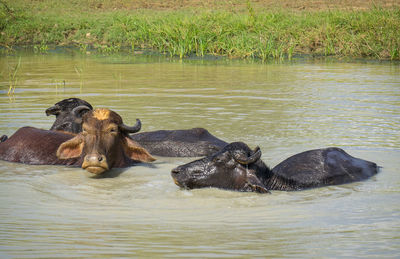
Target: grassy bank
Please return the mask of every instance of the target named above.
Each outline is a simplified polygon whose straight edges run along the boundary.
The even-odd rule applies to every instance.
[[[45,52],[49,45],[77,45],[83,52],[90,48],[95,48],[102,52],[116,52],[127,48],[131,50],[149,49],[183,58],[189,55],[221,55],[240,58],[259,58],[263,60],[289,58],[299,54],[347,57],[366,57],[376,59],[400,60],[400,7],[386,8],[376,7],[353,10],[330,9],[298,11],[292,8],[284,8],[263,9],[249,1],[235,10],[230,0],[231,5],[218,8],[218,12],[208,7],[203,8],[153,9],[135,9],[110,7],[104,8],[109,1],[37,1],[33,2],[24,0],[12,1],[1,0],[0,5],[0,43],[5,49],[17,45],[32,45],[37,51]]]

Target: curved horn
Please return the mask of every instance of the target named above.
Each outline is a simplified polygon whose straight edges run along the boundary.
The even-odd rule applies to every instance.
[[[88,106],[84,105],[82,105],[75,107],[72,111],[72,113],[76,116],[74,117],[81,118],[84,113],[91,110]]]
[[[138,119],[136,119],[136,124],[133,126],[128,126],[122,123],[123,124],[119,125],[120,129],[125,132],[130,133],[135,133],[139,131],[140,131],[141,127],[141,121]]]
[[[91,110],[88,106],[84,105],[83,105],[75,107],[72,111],[72,115],[73,114],[75,118],[74,117],[74,122],[78,124],[81,124],[82,122],[82,117],[84,114],[85,113]],[[80,129],[77,131],[79,132],[82,130]]]
[[[48,110],[47,108],[45,112],[47,116],[54,115],[58,115],[60,112],[60,107],[57,105],[53,105],[55,106],[49,107]]]
[[[252,155],[251,155],[248,157],[244,157],[237,154],[233,155],[233,158],[239,163],[243,165],[247,165],[255,162],[261,158],[261,155],[262,153],[259,147],[257,146],[254,150]]]

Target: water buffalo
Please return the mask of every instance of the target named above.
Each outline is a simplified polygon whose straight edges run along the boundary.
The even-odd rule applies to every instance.
[[[192,128],[194,129],[180,130],[162,130],[138,133],[130,135],[131,138],[137,142],[153,155],[171,157],[198,157],[212,154],[224,147],[228,143],[217,138],[211,134],[204,128]],[[61,130],[75,133],[79,133],[82,129],[78,119],[76,119],[76,114],[72,113],[72,109],[83,105],[88,107],[90,109],[82,109],[82,113],[92,109],[91,105],[85,101],[77,98],[71,98],[60,101],[46,110],[46,115],[56,115],[56,120],[50,130]],[[82,114],[78,114],[78,116],[82,116]]]
[[[50,107],[45,111],[47,116],[54,115],[56,116],[56,120],[51,127],[50,130],[56,130],[70,132],[74,133],[78,133],[82,131],[81,123],[80,119],[84,113],[94,108],[87,102],[81,99],[77,98],[69,98],[61,101],[55,104],[54,106]],[[79,106],[85,106],[89,109],[81,109],[81,114],[77,114],[79,115],[78,121],[75,113],[72,113],[72,110]]]
[[[270,190],[277,190],[292,191],[325,186],[343,184],[366,179],[377,173],[378,169],[375,163],[356,158],[351,156],[341,149],[333,147],[321,149],[312,150],[297,154],[285,160],[270,170],[261,159],[261,151],[258,147],[252,151],[244,142],[235,142],[226,146],[221,150],[214,154],[187,164],[179,166],[171,171],[172,178],[177,185],[183,188],[191,189],[195,188],[212,187],[241,191],[252,191],[262,193],[266,193]]]
[[[162,130],[147,132],[143,132],[130,135],[131,138],[136,141],[154,155],[172,157],[196,157],[205,156],[216,152],[228,144],[228,143],[217,138],[211,134],[204,128],[192,128],[194,129],[180,130]]]
[[[114,167],[119,168],[127,167],[139,162],[150,162],[155,160],[146,150],[130,138],[128,134],[140,131],[141,125],[139,119],[134,126],[130,127],[124,124],[121,117],[113,111],[106,109],[97,109],[86,112],[82,118],[82,125],[83,131],[78,134],[75,134],[59,131],[44,130],[30,127],[24,127],[20,129],[8,139],[0,143],[0,159],[13,162],[19,162],[29,164],[68,165],[79,166],[94,174],[100,174]],[[88,109],[88,106],[78,106],[72,111],[75,113],[81,113],[83,109]]]

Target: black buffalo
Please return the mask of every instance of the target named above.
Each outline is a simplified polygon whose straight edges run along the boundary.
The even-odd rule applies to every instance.
[[[292,191],[325,186],[343,184],[366,179],[378,173],[378,168],[375,163],[356,158],[351,156],[341,149],[333,147],[321,149],[312,150],[297,154],[285,160],[276,166],[271,170],[261,159],[261,151],[258,147],[253,151],[245,144],[241,142],[236,142],[228,145],[218,152],[214,154],[187,164],[179,166],[172,170],[171,174],[176,184],[181,187],[188,189],[210,187],[214,187],[224,189],[242,191],[252,191],[261,193],[265,193],[274,190]]]
[[[162,130],[147,132],[142,132],[130,135],[131,138],[149,151],[152,155],[171,157],[198,157],[212,154],[220,150],[228,144],[228,143],[217,138],[211,134],[204,128],[192,128],[194,129],[180,130]]]
[[[137,142],[153,155],[169,157],[198,157],[212,154],[224,147],[228,143],[219,139],[211,134],[204,128],[192,128],[194,129],[178,130],[162,130],[146,132],[142,132],[130,135],[131,139]],[[59,130],[76,133],[81,132],[82,128],[79,118],[88,110],[92,110],[92,106],[87,102],[78,98],[70,98],[61,101],[46,110],[46,115],[56,115],[56,120],[50,129],[53,130]],[[79,106],[85,106],[89,109],[81,109],[80,114],[73,113],[72,110]]]
[[[69,98],[63,100],[48,108],[45,112],[47,116],[54,115],[56,116],[56,120],[51,127],[50,130],[66,131],[67,132],[78,133],[82,131],[81,121],[80,119],[84,113],[94,108],[87,102],[81,99],[77,98]],[[78,106],[85,106],[89,109],[81,109],[77,119],[76,114],[71,111]]]

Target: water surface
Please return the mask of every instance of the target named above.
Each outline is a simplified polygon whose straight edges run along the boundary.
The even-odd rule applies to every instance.
[[[307,61],[281,64],[263,64],[241,61],[217,60],[178,60],[155,56],[80,56],[72,52],[43,55],[24,53],[0,57],[0,69],[3,74],[0,83],[0,133],[10,135],[22,126],[29,125],[49,129],[55,117],[45,117],[44,109],[65,98],[78,97],[86,100],[96,107],[108,107],[121,114],[126,124],[134,124],[136,118],[140,118],[143,124],[142,131],[204,127],[216,136],[229,142],[243,141],[253,148],[258,145],[263,152],[262,159],[272,167],[291,155],[310,149],[332,146],[343,148],[352,155],[376,162],[383,167],[379,175],[363,182],[296,192],[273,192],[269,195],[206,189],[188,191],[179,189],[171,180],[170,169],[192,160],[187,158],[160,158],[151,165],[141,165],[111,172],[105,178],[95,179],[81,169],[58,166],[31,166],[0,161],[0,257],[32,257],[226,257],[387,258],[398,258],[400,254],[400,176],[400,69],[398,64],[386,63]],[[7,97],[9,68],[16,64],[21,55],[21,66],[18,72],[18,84],[13,97]]]

